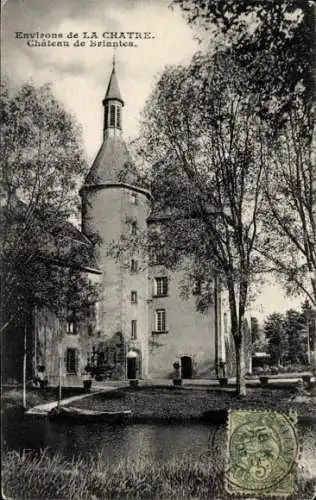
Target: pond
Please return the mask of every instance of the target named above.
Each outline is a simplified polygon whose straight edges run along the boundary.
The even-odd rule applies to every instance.
[[[158,462],[163,462],[184,456],[195,461],[202,455],[220,459],[225,449],[226,428],[222,425],[188,424],[170,424],[166,425],[158,424],[137,424],[125,426],[112,426],[100,424],[72,425],[68,423],[59,423],[50,421],[44,417],[24,415],[11,408],[6,411],[3,416],[3,444],[10,449],[20,450],[24,449],[38,451],[48,448],[48,452],[58,452],[68,458],[98,454],[105,463],[114,464],[126,459],[136,460],[140,457],[148,456]],[[299,425],[299,434],[303,447],[302,462],[308,465],[308,469],[316,474],[316,424],[311,422]]]

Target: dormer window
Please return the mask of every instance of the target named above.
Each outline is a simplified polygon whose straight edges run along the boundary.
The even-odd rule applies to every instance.
[[[131,234],[135,236],[137,233],[137,222],[135,221],[134,220],[131,224]]]

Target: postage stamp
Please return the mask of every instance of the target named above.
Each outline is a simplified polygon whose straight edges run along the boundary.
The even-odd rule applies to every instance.
[[[225,490],[232,494],[270,496],[275,495],[280,496],[292,495],[293,473],[299,453],[299,446],[296,429],[296,414],[271,411],[236,410],[229,412],[227,450],[225,477]]]

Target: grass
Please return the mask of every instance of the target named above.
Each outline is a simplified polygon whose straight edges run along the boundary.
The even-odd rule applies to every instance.
[[[41,456],[7,451],[3,453],[2,462],[2,485],[4,494],[9,498],[22,499],[33,499],[37,498],[77,500],[118,499],[198,499],[221,498],[221,500],[233,498],[225,493],[223,486],[223,473],[215,467],[216,457],[205,457],[193,462],[184,456],[165,463],[160,463],[149,457],[141,457],[134,460],[126,459],[112,467],[104,464],[100,457],[90,458],[79,458],[68,461],[57,455],[49,456],[44,452]],[[293,499],[312,499],[315,482],[311,479],[301,478],[295,481]]]
[[[296,409],[299,415],[316,417],[316,398],[311,398],[306,402],[296,403],[292,401],[293,393],[292,389],[274,389],[264,388],[248,389],[246,398],[240,399],[235,396],[234,391],[209,389],[195,387],[195,389],[151,386],[153,387],[141,387],[137,389],[125,388],[116,392],[93,395],[88,398],[76,402],[75,407],[93,409],[99,411],[117,411],[131,409],[135,420],[139,420],[144,422],[174,420],[194,420],[209,416],[216,410],[225,410],[229,408],[265,408],[288,411],[290,409]]]
[[[35,388],[28,388],[26,392],[26,403],[27,409],[41,404],[54,401],[58,398],[58,390],[55,386],[54,388],[47,388],[43,389]],[[22,407],[22,388],[18,387],[13,388],[4,386],[2,389],[1,401],[2,405],[2,411],[8,408],[15,407]],[[62,388],[62,397],[64,398],[83,393],[83,388]]]

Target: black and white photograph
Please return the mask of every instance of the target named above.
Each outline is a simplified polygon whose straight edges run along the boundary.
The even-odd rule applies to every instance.
[[[1,463],[2,498],[10,500],[106,500],[110,499],[203,500],[266,499],[313,500],[316,495],[316,245],[315,80],[316,0],[1,0],[1,173],[0,196]]]

